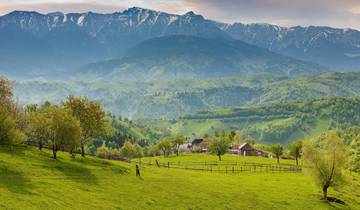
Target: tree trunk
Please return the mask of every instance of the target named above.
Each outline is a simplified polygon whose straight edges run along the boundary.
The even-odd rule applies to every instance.
[[[279,156],[277,156],[277,162],[279,165]]]
[[[221,161],[221,155],[219,154],[218,153],[219,161]]]
[[[322,188],[323,192],[323,199],[322,200],[326,202],[328,201],[327,192],[329,186],[327,185],[323,186],[323,190]]]
[[[82,157],[85,157],[84,149],[84,145],[82,143],[81,146],[81,153]]]
[[[39,141],[39,150],[41,151],[43,146],[41,141]]]
[[[53,146],[53,158],[56,159],[57,159],[57,150],[56,146]]]
[[[298,158],[296,156],[296,164],[298,167]]]

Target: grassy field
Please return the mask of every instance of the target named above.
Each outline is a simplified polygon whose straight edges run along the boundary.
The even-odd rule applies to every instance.
[[[330,190],[330,196],[334,196],[345,201],[348,205],[327,204],[320,202],[321,191],[312,184],[311,179],[300,173],[261,173],[223,174],[142,166],[142,178],[137,178],[134,173],[134,165],[121,162],[101,160],[91,157],[83,158],[77,157],[73,159],[66,153],[60,153],[57,161],[52,159],[48,151],[41,152],[33,148],[8,150],[0,147],[0,209],[292,209],[312,209],[316,210],[327,209],[360,209],[360,176],[352,176],[349,184],[339,190]],[[216,156],[194,155],[187,155],[180,157],[172,157],[167,159],[181,161],[216,160]],[[272,159],[262,159],[248,158],[248,162],[276,161]],[[225,156],[224,161],[236,158],[235,156]]]

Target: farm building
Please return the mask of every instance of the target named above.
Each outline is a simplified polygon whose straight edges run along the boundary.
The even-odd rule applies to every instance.
[[[207,152],[208,148],[208,142],[203,139],[194,139],[191,143],[191,147],[193,152]]]
[[[265,157],[269,157],[269,155],[263,151],[253,148],[250,144],[246,143],[244,143],[240,145],[232,145],[229,149],[229,153],[236,154],[238,154],[242,156],[256,156]]]

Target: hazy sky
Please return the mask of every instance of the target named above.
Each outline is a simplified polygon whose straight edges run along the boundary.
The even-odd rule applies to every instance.
[[[122,11],[129,7],[136,6],[164,11],[171,13],[183,14],[190,10],[203,15],[207,18],[230,23],[235,22],[242,22],[246,23],[253,22],[266,22],[285,26],[300,25],[324,25],[345,28],[349,27],[360,29],[360,0],[0,0],[0,16],[14,10],[31,10],[45,13],[54,11],[73,12],[95,11],[96,12],[107,12]]]

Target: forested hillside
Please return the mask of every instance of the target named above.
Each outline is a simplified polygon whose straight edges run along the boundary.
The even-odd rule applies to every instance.
[[[188,136],[194,133],[200,137],[206,134],[212,135],[222,130],[231,130],[240,131],[243,137],[247,139],[253,139],[260,143],[264,143],[268,144],[279,143],[287,144],[295,140],[316,137],[325,131],[330,130],[343,130],[350,127],[360,125],[360,98],[342,98],[336,97],[333,98],[294,102],[282,103],[278,103],[271,105],[255,106],[251,106],[244,108],[224,109],[209,111],[201,111],[195,114],[185,116],[175,122],[165,121],[141,121],[145,124],[154,128],[166,127],[173,132],[178,132]]]
[[[174,119],[187,113],[192,113],[200,110],[213,109],[227,107],[238,107],[248,105],[252,105],[269,104],[284,101],[308,100],[333,96],[349,96],[360,97],[360,73],[324,73],[319,75],[294,78],[265,76],[249,77],[231,77],[208,80],[181,80],[150,82],[59,82],[33,81],[17,82],[15,88],[15,93],[21,104],[36,103],[41,103],[46,100],[56,103],[70,94],[87,96],[92,99],[99,100],[105,109],[115,114],[132,119],[145,118],[161,118]]]

